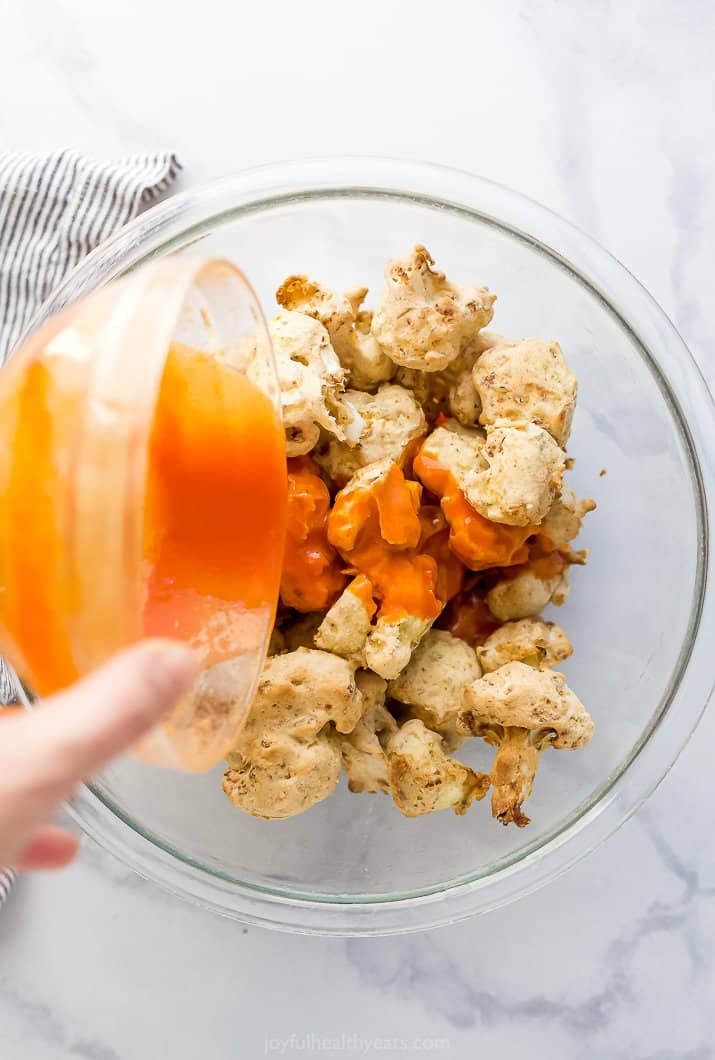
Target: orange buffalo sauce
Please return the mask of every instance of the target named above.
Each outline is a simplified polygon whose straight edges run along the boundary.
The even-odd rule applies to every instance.
[[[539,579],[545,580],[561,575],[569,564],[568,560],[561,551],[553,548],[553,543],[543,535],[539,535],[536,541],[529,549],[528,561],[520,565],[507,568],[501,572],[500,577],[505,580],[512,580],[522,573],[528,571]]]
[[[327,523],[330,506],[330,494],[313,461],[308,456],[288,460],[287,532],[280,588],[282,603],[301,612],[324,610],[332,605],[347,583],[338,554],[328,541]]]
[[[328,520],[328,540],[341,553],[351,570],[368,578],[375,597],[380,603],[379,617],[389,622],[411,615],[426,619],[435,618],[443,607],[437,595],[438,570],[436,559],[417,550],[423,533],[419,513],[421,486],[405,479],[401,470],[394,464],[383,479],[370,485],[359,486],[338,494]]]
[[[449,630],[453,635],[462,639],[474,647],[484,643],[488,636],[501,627],[502,623],[494,617],[485,600],[486,590],[484,586],[475,584],[465,588],[449,602],[443,614],[437,622],[438,627]]]
[[[208,663],[250,647],[255,628],[250,621],[251,612],[273,610],[277,599],[285,524],[285,461],[282,425],[271,402],[256,385],[223,360],[176,343],[169,352],[163,374],[149,444],[144,529],[147,586],[143,625],[147,635],[171,635],[192,643]]]
[[[483,517],[469,504],[451,472],[440,464],[423,446],[414,460],[414,472],[429,490],[441,499],[441,506],[450,528],[449,542],[452,550],[470,570],[479,571],[499,566],[508,566],[525,562],[528,558],[527,539],[536,532],[536,528],[509,526],[493,522]]]
[[[450,528],[443,513],[439,507],[432,505],[422,505],[419,515],[422,528],[420,546],[421,551],[434,558],[437,564],[437,583],[436,592],[440,601],[445,604],[460,592],[464,583],[465,567],[450,547]]]

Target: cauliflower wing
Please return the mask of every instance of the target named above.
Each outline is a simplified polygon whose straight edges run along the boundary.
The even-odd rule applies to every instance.
[[[373,598],[373,590],[370,581],[363,575],[358,575],[346,588],[342,594],[325,615],[315,635],[315,642],[317,647],[353,661],[358,665],[365,666],[365,653],[366,641],[372,630],[372,620],[377,608]]]
[[[407,665],[412,652],[444,605],[436,595],[439,578],[438,562],[433,556],[419,551],[423,528],[418,514],[421,494],[420,484],[405,479],[400,469],[388,459],[379,461],[359,470],[336,497],[328,522],[328,538],[352,571],[362,574],[369,586],[369,594],[361,592],[365,612],[369,611],[370,593],[377,606],[377,620],[370,625],[364,643],[364,664],[385,679],[393,679]],[[367,622],[353,601],[345,600],[341,609],[342,617],[333,615],[321,634],[321,644],[333,644],[332,651],[345,642],[343,632],[336,627],[350,614],[349,651],[352,658],[359,630],[366,629]]]
[[[286,818],[302,812],[329,795],[337,784],[340,772],[341,756],[330,722],[338,732],[351,732],[363,713],[363,697],[356,683],[353,666],[344,660],[325,652],[300,648],[291,653],[274,656],[266,664],[244,727],[228,756],[222,789],[236,807],[255,816],[267,818]]]
[[[552,548],[558,549],[567,547],[579,534],[584,517],[596,508],[596,503],[591,499],[579,499],[567,483],[563,483],[560,496],[555,499],[545,517],[540,527],[540,535],[548,540]]]
[[[388,775],[391,795],[399,810],[407,817],[419,816],[438,810],[451,808],[458,814],[464,814],[474,799],[482,799],[490,786],[489,778],[472,770],[465,765],[446,755],[442,738],[428,728],[417,718],[406,721],[387,741]]]
[[[561,607],[568,597],[569,587],[569,567],[564,563],[563,567],[551,574],[543,575],[528,565],[511,577],[500,580],[487,592],[486,599],[487,605],[494,616],[503,622],[538,616],[549,603]]]
[[[542,751],[548,746],[572,750],[585,746],[594,734],[593,722],[580,701],[569,688],[562,674],[529,666],[515,660],[485,675],[465,689],[462,709],[457,714],[457,729],[465,735],[480,736],[498,748],[491,771],[493,816],[504,824],[514,823],[522,828],[530,822],[521,809],[530,794]]]
[[[414,652],[405,670],[388,685],[389,695],[397,701],[410,707],[412,715],[418,718],[429,728],[443,737],[445,751],[454,751],[464,739],[456,730],[456,714],[461,705],[465,688],[481,676],[481,668],[474,648],[445,630],[432,629],[425,636]]]
[[[385,747],[390,737],[397,729],[397,724],[385,704],[386,682],[371,671],[357,671],[356,682],[363,696],[364,712],[354,729],[349,734],[336,734],[342,756],[342,763],[348,778],[348,787],[351,792],[389,792],[389,783],[387,757]]]
[[[476,653],[484,673],[495,671],[507,663],[518,661],[536,668],[551,667],[568,658],[573,652],[572,646],[564,630],[555,623],[531,618],[508,622],[489,635],[482,645],[476,648]]]
[[[466,479],[464,490],[468,501],[484,517],[494,522],[515,526],[533,526],[540,523],[551,507],[557,492],[561,487],[565,464],[565,454],[546,431],[531,424],[524,423],[512,426],[487,427],[486,440],[480,451],[480,457],[488,466],[483,471],[473,471]]]
[[[577,380],[569,368],[558,343],[534,339],[526,339],[519,342],[498,345],[484,352],[473,369],[473,380],[482,405],[480,421],[484,426],[513,421],[528,421],[546,430],[560,446],[564,447],[569,437],[577,394]]]
[[[282,311],[268,324],[277,367],[288,456],[300,456],[308,453],[318,442],[321,428],[343,440],[357,437],[361,428],[357,413],[346,403],[340,403],[338,399],[345,385],[345,373],[331,345],[327,331],[319,322],[300,313]]]
[[[347,373],[350,385],[354,390],[372,390],[380,383],[389,380],[395,372],[394,364],[381,349],[371,332],[372,313],[360,309],[368,288],[359,288],[341,295],[303,275],[292,275],[285,280],[276,292],[276,300],[286,310],[300,312],[320,322],[327,330],[334,350]]]
[[[443,273],[435,269],[433,260],[425,247],[418,245],[407,258],[389,261],[385,272],[386,286],[381,303],[372,320],[372,333],[385,353],[399,366],[430,372],[439,371],[456,359],[465,345],[492,319],[495,296],[485,287],[460,287],[449,282]]]
[[[451,422],[432,432],[421,446],[413,462],[414,472],[427,489],[440,498],[441,506],[450,528],[449,540],[452,551],[470,569],[478,571],[497,566],[508,566],[524,563],[528,557],[527,539],[537,530],[534,526],[513,526],[486,518],[475,506],[474,501],[483,502],[480,474],[489,471],[489,465],[483,455],[485,436],[481,431],[468,429]]]
[[[427,429],[425,415],[410,391],[398,385],[384,384],[373,394],[350,390],[343,397],[356,411],[362,423],[360,435],[354,445],[331,437],[325,452],[316,454],[316,460],[334,482],[342,486],[361,468],[386,457],[401,467],[414,450],[417,441],[425,434]]]

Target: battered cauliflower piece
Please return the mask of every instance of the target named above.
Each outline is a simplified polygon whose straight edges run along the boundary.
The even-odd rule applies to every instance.
[[[388,685],[390,697],[411,708],[411,713],[443,738],[445,751],[454,751],[464,739],[456,730],[456,715],[461,704],[465,688],[481,676],[481,668],[474,650],[470,645],[446,631],[431,629],[415,651],[406,669]]]
[[[292,275],[285,280],[276,293],[277,302],[285,309],[302,313],[319,321],[327,330],[335,352],[348,375],[350,386],[357,390],[371,390],[394,375],[394,364],[382,350],[371,333],[372,313],[360,309],[368,288],[359,288],[341,295],[302,275]]]
[[[348,389],[343,398],[359,415],[362,425],[360,435],[354,444],[331,439],[325,452],[316,454],[316,461],[337,485],[345,484],[359,469],[384,458],[402,466],[420,438],[425,435],[427,428],[425,416],[412,394],[402,386],[385,384],[372,394]]]
[[[389,739],[387,745],[388,774],[391,794],[399,810],[407,817],[419,816],[438,810],[451,808],[458,814],[464,814],[474,799],[481,800],[489,789],[489,778],[472,770],[465,765],[446,755],[441,736],[428,729],[420,719],[411,719],[404,723]]]
[[[463,426],[477,426],[482,405],[474,384],[472,370],[477,360],[485,350],[507,340],[496,333],[482,330],[471,340],[457,358],[441,371],[429,372],[408,368],[398,368],[395,377],[395,382],[411,391],[430,422],[442,414],[455,419]]]
[[[565,465],[565,454],[544,430],[527,423],[487,428],[486,433],[462,427],[453,421],[433,431],[424,444],[423,451],[450,472],[467,501],[480,515],[492,522],[510,526],[536,526],[546,515],[561,484]]]
[[[365,643],[365,665],[388,680],[396,678],[409,663],[413,652],[432,625],[433,618],[425,619],[412,615],[407,615],[402,618],[390,621],[379,616]]]
[[[493,816],[504,824],[514,823],[523,828],[529,821],[522,811],[522,805],[530,795],[541,752],[549,745],[557,749],[575,750],[586,745],[593,735],[594,725],[583,705],[569,688],[562,674],[552,671],[535,669],[521,662],[510,662],[476,681],[465,690],[463,707],[457,715],[457,727],[464,735],[480,736],[498,748],[491,771]]]
[[[223,790],[236,807],[255,816],[267,818],[286,818],[302,812],[328,796],[337,784],[340,772],[341,754],[332,729],[346,734],[355,727],[363,713],[363,696],[356,684],[353,665],[326,652],[300,648],[296,651],[269,659],[263,671],[251,709],[236,744],[227,757],[227,768],[223,780]]]
[[[566,459],[563,451],[546,431],[532,424],[525,423],[512,426],[489,426],[486,432],[486,441],[480,451],[481,460],[487,462],[488,468],[470,476],[465,491],[468,500],[485,518],[508,525],[525,526],[539,524],[551,507],[557,491],[561,488]]]
[[[364,642],[363,664],[386,679],[394,679],[407,664],[415,648],[441,611],[443,604],[437,597],[438,565],[433,556],[417,551],[424,531],[418,515],[421,493],[419,484],[405,479],[399,467],[387,458],[359,470],[336,497],[328,522],[328,538],[351,569],[363,575],[378,606],[376,621],[371,625]],[[345,644],[342,637],[332,621],[321,633],[321,644],[333,644],[332,651]],[[343,604],[351,610],[350,657],[354,657],[352,633],[357,638],[357,625],[366,623],[351,601]],[[366,611],[370,611],[368,594],[360,591]]]
[[[323,650],[332,652],[361,666],[365,666],[365,649],[367,639],[372,629],[372,620],[376,610],[376,606],[372,598],[372,588],[368,579],[363,575],[359,575],[344,591],[324,617],[315,635],[316,646]]]
[[[596,503],[591,499],[579,499],[568,484],[563,483],[560,496],[555,499],[540,527],[540,534],[549,540],[553,548],[559,549],[564,548],[579,535],[584,516],[596,508]]]
[[[299,313],[282,311],[270,322],[269,327],[277,368],[286,438],[287,456],[305,455],[318,443],[321,427],[341,440],[357,440],[362,426],[357,414],[349,404],[338,400],[345,383],[345,373],[331,345],[327,331],[319,322]]]
[[[372,333],[384,351],[394,363],[403,367],[433,372],[444,368],[458,357],[462,349],[492,319],[495,296],[485,287],[458,287],[447,280],[444,274],[433,268],[434,262],[426,248],[418,244],[407,258],[389,261],[385,271],[386,286],[382,301],[372,320]]]
[[[569,585],[569,570],[566,565],[563,570],[548,577],[542,577],[527,567],[515,576],[500,581],[488,591],[486,598],[488,607],[494,616],[503,622],[538,616],[549,602],[561,607],[568,597]]]
[[[527,618],[511,622],[507,622],[487,638],[482,645],[476,648],[476,653],[484,673],[495,671],[508,663],[518,661],[539,669],[549,668],[566,659],[572,654],[573,648],[564,630],[556,624],[538,619]]]
[[[569,437],[577,393],[577,380],[569,368],[558,343],[531,338],[514,343],[497,345],[484,352],[473,369],[473,380],[482,405],[480,421],[483,425],[493,425],[513,421],[528,421],[546,430],[560,446],[564,447]]]
[[[397,724],[384,703],[387,683],[371,671],[357,671],[356,680],[365,704],[363,715],[351,733],[336,736],[341,750],[343,767],[347,775],[349,790],[354,793],[367,792],[389,792],[388,764],[385,747],[391,735],[397,731]]]

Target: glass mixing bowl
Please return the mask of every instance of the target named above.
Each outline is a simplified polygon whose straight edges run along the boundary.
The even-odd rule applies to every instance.
[[[220,789],[221,769],[197,777],[150,767],[127,756],[78,793],[70,808],[84,829],[140,873],[175,893],[240,920],[291,930],[331,934],[374,934],[407,931],[449,922],[507,903],[560,874],[617,828],[661,780],[686,742],[710,695],[715,668],[713,592],[705,592],[710,531],[706,512],[713,496],[713,406],[706,386],[680,337],[654,301],[627,271],[589,238],[539,205],[484,180],[452,170],[400,162],[348,159],[264,167],[175,198],[148,211],[90,255],[51,296],[33,327],[73,299],[157,256],[187,252],[233,259],[246,272],[270,316],[276,285],[291,272],[308,273],[341,290],[367,283],[372,305],[381,291],[383,262],[423,242],[447,274],[459,282],[487,283],[499,295],[493,327],[508,336],[558,338],[580,382],[579,401],[569,452],[577,460],[571,481],[578,492],[598,500],[578,543],[593,550],[587,568],[574,571],[570,600],[557,615],[576,648],[564,671],[596,721],[596,735],[585,751],[545,753],[527,810],[533,821],[525,830],[498,827],[483,804],[462,818],[448,812],[407,820],[385,796],[349,794],[344,785],[325,801],[298,818],[280,821],[257,820],[235,811]],[[491,750],[472,740],[462,755],[470,764],[487,769]]]

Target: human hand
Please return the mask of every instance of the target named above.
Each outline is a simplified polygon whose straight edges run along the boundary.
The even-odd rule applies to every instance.
[[[131,746],[169,710],[197,675],[198,664],[191,652],[179,643],[165,640],[148,640],[121,653],[87,677],[66,690],[41,702],[33,712],[14,712],[5,718],[0,711],[0,864],[25,869],[59,868],[71,861],[77,851],[78,839],[70,832],[49,823],[58,805],[70,796],[77,784]]]

